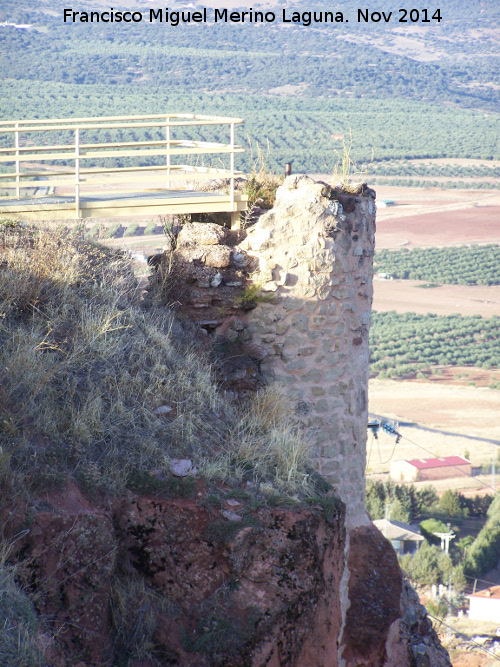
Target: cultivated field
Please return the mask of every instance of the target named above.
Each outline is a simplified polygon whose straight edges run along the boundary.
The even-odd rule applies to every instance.
[[[440,315],[446,315],[458,312],[463,315],[480,315],[487,317],[500,314],[500,286],[477,286],[441,285],[437,287],[425,288],[428,283],[412,280],[374,280],[374,294],[373,309],[380,312],[395,310],[400,313],[411,312],[421,314],[432,313]]]
[[[382,380],[370,380],[369,393],[369,409],[371,413],[409,423],[415,426],[400,426],[400,432],[404,437],[396,447],[394,437],[381,433],[377,444],[368,439],[368,451],[372,453],[367,467],[370,473],[389,472],[390,460],[422,458],[469,453],[473,466],[485,465],[491,462],[492,444],[473,437],[497,440],[500,444],[500,391],[466,386],[453,386],[435,382]],[[465,479],[453,481],[457,488],[467,487],[473,483],[480,486],[475,480]],[[436,432],[419,429],[416,425],[432,428]]]
[[[490,205],[471,206],[456,208],[452,205],[433,205],[417,207],[409,204],[405,205],[377,209],[377,226],[376,245],[378,249],[395,249],[399,248],[452,246],[473,243],[500,243],[500,206],[492,199]]]

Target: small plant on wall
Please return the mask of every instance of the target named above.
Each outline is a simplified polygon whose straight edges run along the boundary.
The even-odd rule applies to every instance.
[[[261,302],[269,302],[272,298],[272,294],[263,294],[260,282],[248,285],[239,296],[235,299],[235,305],[245,310],[252,310]]]

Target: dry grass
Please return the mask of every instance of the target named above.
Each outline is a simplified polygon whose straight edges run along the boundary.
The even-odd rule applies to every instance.
[[[143,579],[130,576],[121,578],[115,577],[112,588],[110,609],[112,622],[114,630],[114,640],[113,653],[116,664],[128,665],[137,660],[154,660],[154,655],[156,644],[153,637],[157,627],[159,618],[172,612],[173,606],[166,597],[147,587]]]
[[[334,188],[350,194],[358,194],[362,190],[362,186],[359,180],[365,180],[368,172],[366,170],[360,171],[357,168],[355,163],[352,158],[352,147],[353,141],[352,132],[350,129],[348,143],[344,137],[342,153],[335,149],[334,152],[336,159],[331,179],[331,183]]]
[[[235,477],[252,483],[265,495],[280,493],[302,497],[316,494],[314,475],[309,464],[312,444],[305,439],[303,432],[299,430],[288,401],[277,388],[271,387],[257,393],[249,403],[245,412],[238,422],[228,442],[217,456],[202,463],[202,470],[207,477],[215,478]]]
[[[27,596],[17,585],[15,579],[15,568],[5,564],[11,548],[4,541],[0,541],[0,664],[19,667],[40,667],[44,664],[40,649],[37,645],[37,636],[38,624],[34,606]]]
[[[167,307],[144,307],[127,257],[84,239],[82,234],[70,234],[60,226],[1,226],[0,231],[0,439],[3,476],[21,477],[27,486],[52,486],[72,475],[90,488],[113,493],[120,492],[138,472],[167,469],[170,457],[190,457],[197,463],[204,461],[207,469],[220,469],[222,459],[230,474],[245,467],[249,476],[295,489],[307,478],[307,449],[279,397],[269,392],[256,398],[247,411],[238,411],[224,400],[215,383],[212,369],[188,325],[180,325]],[[159,415],[155,409],[168,404],[173,410]]]
[[[275,202],[277,189],[283,182],[283,176],[275,174],[268,169],[268,162],[270,150],[269,141],[265,151],[257,144],[255,151],[249,139],[248,138],[252,162],[252,167],[251,171],[241,191],[248,196],[248,203],[247,218],[251,217],[253,205],[255,205],[263,209],[269,209],[273,208]]]

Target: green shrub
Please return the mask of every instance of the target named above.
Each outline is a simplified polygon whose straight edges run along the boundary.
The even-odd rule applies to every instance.
[[[158,226],[156,221],[150,221],[147,225],[144,230],[144,235],[149,235],[154,234],[157,232],[157,228]]]
[[[442,522],[433,518],[425,520],[420,523],[420,528],[422,536],[426,538],[429,543],[435,545],[439,545],[441,541],[440,538],[435,535],[435,533],[444,533],[448,532],[447,526]]]
[[[107,239],[115,237],[120,232],[122,227],[120,223],[113,223],[107,230],[104,235],[104,239],[105,237]]]
[[[125,237],[129,237],[134,236],[139,228],[139,223],[137,222],[133,222],[128,226],[124,232],[123,236]]]

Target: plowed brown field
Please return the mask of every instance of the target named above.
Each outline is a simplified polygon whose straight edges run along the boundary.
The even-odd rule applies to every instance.
[[[404,206],[399,209],[401,216],[388,218],[383,217],[384,209],[377,211],[377,222],[376,245],[377,249],[394,249],[402,247],[431,247],[460,245],[472,243],[500,243],[500,206],[494,205],[447,210],[422,212],[417,215],[405,215]],[[390,210],[396,216],[398,207],[397,206]]]

